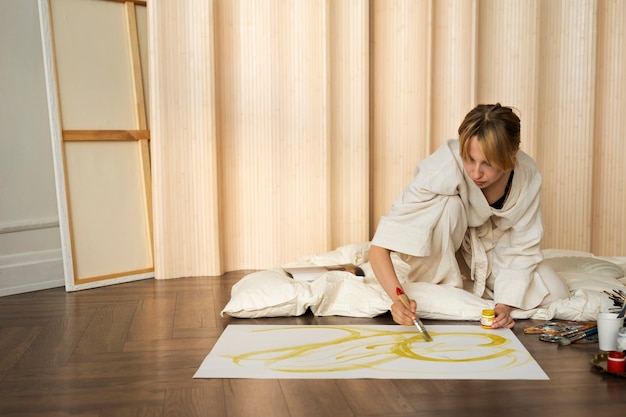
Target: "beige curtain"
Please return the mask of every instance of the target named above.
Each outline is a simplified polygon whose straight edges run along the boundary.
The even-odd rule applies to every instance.
[[[305,256],[370,239],[379,220],[411,176],[415,164],[456,132],[460,120],[476,104],[496,101],[519,108],[523,124],[523,148],[537,159],[545,179],[543,205],[546,233],[543,247],[589,251],[602,255],[626,255],[626,191],[624,187],[626,150],[622,135],[626,128],[626,45],[624,34],[626,1],[411,0],[162,0],[149,2],[151,107],[155,265],[156,278],[219,274],[231,270],[269,268]]]

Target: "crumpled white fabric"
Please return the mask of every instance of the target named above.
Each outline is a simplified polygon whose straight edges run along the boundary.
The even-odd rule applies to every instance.
[[[347,272],[331,271],[310,282],[296,281],[286,275],[281,267],[249,274],[236,283],[231,290],[231,298],[220,314],[241,318],[300,316],[309,309],[317,316],[373,317],[388,312],[391,301],[375,278],[368,260],[369,242],[343,246],[329,253],[306,257],[288,266],[330,265],[344,263],[354,263],[363,269],[366,277],[357,277]],[[583,321],[595,319],[598,313],[611,307],[612,303],[604,291],[619,289],[626,292],[626,280],[625,276],[626,257],[599,258],[587,253],[563,250],[549,250],[544,252],[546,260],[569,285],[571,297],[556,301],[544,308],[536,308],[527,310],[515,309],[511,315],[516,319],[530,319],[549,320],[554,319]],[[427,319],[452,320],[478,320],[483,309],[493,307],[493,300],[485,299],[461,288],[424,282],[406,282],[408,267],[398,256],[392,255],[394,266],[408,296],[417,301],[417,316]]]

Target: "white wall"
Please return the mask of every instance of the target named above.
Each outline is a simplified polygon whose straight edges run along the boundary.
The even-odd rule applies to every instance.
[[[0,242],[0,296],[62,286],[64,281],[49,126],[37,0],[0,0]]]

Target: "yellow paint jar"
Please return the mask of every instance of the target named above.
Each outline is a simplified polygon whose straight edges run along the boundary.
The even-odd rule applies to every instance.
[[[482,314],[480,320],[481,326],[484,328],[488,329],[492,327],[493,322],[495,318],[495,311],[491,309],[484,309],[486,310],[482,310]]]

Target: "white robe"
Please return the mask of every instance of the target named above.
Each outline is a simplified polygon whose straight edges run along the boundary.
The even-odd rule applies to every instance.
[[[408,279],[463,287],[463,278],[455,255],[458,249],[470,269],[474,295],[491,297],[497,302],[523,309],[534,308],[546,302],[552,286],[556,288],[557,298],[562,298],[565,284],[547,265],[541,265],[543,258],[539,245],[544,232],[540,207],[540,194],[542,178],[533,160],[521,150],[517,152],[517,162],[509,194],[501,209],[493,209],[488,203],[482,192],[465,172],[459,153],[459,141],[452,138],[417,165],[414,178],[395,201],[387,215],[381,218],[372,243],[401,254],[411,267]]]

